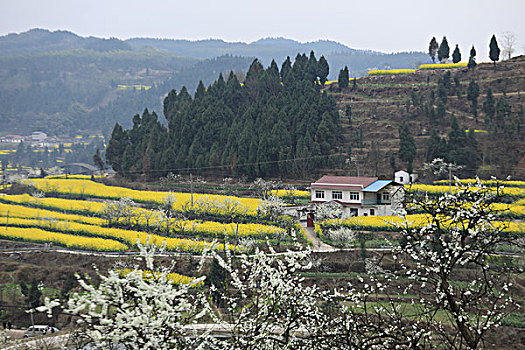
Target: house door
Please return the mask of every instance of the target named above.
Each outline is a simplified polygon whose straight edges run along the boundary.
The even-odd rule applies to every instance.
[[[308,213],[307,218],[307,227],[314,227],[314,214],[312,213]]]

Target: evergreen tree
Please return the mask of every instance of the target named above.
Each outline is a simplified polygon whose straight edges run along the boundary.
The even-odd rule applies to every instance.
[[[329,74],[329,66],[327,61],[324,56],[321,56],[318,62],[317,69],[317,75],[322,86],[323,85],[324,85],[327,80],[327,78]]]
[[[459,63],[461,60],[461,55],[458,44],[455,48],[452,55],[453,61],[453,63]]]
[[[416,147],[415,141],[411,133],[406,120],[404,120],[402,124],[398,127],[400,142],[399,152],[398,155],[399,159],[408,163],[408,167],[412,167],[413,161],[416,155],[417,148]]]
[[[472,80],[469,84],[469,86],[467,92],[467,99],[472,102],[471,103],[471,111],[473,115],[477,118],[477,99],[479,95],[479,88],[478,84],[474,81]]]
[[[490,59],[494,62],[494,68],[496,64],[496,61],[499,61],[500,49],[499,49],[497,41],[495,35],[493,35],[490,41],[489,48],[489,55]]]
[[[343,89],[343,88],[347,88],[349,84],[349,73],[348,68],[346,65],[344,68],[340,70],[338,78],[338,86]]]
[[[495,114],[495,101],[493,93],[491,88],[490,87],[487,91],[485,102],[483,104],[483,110],[487,117],[486,121],[487,125],[489,121],[492,120]]]
[[[477,65],[476,60],[476,51],[473,45],[470,51],[470,54],[468,63],[467,67],[470,69],[474,69],[476,66]]]
[[[285,82],[289,73],[291,72],[292,68],[292,64],[289,56],[288,55],[286,59],[282,64],[280,73],[281,77],[281,79],[284,83]]]
[[[429,50],[428,52],[430,56],[432,59],[433,63],[435,63],[436,56],[439,46],[437,42],[435,37],[433,37],[430,42],[429,46]]]
[[[446,63],[449,58],[450,51],[447,39],[446,40],[446,36],[444,36],[442,41],[440,45],[439,44],[438,55],[438,60],[442,63]]]

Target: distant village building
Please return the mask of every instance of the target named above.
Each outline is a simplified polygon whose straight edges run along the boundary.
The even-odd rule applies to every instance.
[[[334,202],[342,206],[343,212],[343,217],[378,215],[393,215],[398,214],[403,210],[402,201],[404,194],[404,189],[402,185],[391,180],[380,180],[376,177],[357,177],[335,176],[324,176],[311,185],[311,203],[320,204]]]
[[[404,185],[417,182],[418,176],[418,175],[413,173],[411,174],[409,173],[405,170],[398,170],[397,172],[396,170],[394,177],[394,181],[400,184]]]
[[[33,132],[31,136],[31,140],[35,142],[42,142],[46,140],[47,138],[47,134],[43,133],[45,132],[36,131],[34,132]]]

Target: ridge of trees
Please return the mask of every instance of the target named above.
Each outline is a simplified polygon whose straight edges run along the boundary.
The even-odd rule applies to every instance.
[[[132,129],[124,130],[118,122],[114,128],[105,157],[118,173],[128,178],[164,176],[167,172],[208,173],[254,177],[305,176],[331,164],[334,152],[342,143],[342,128],[334,98],[319,90],[329,71],[328,63],[321,57],[318,61],[312,51],[310,56],[298,54],[293,64],[289,57],[282,63],[280,71],[274,60],[266,70],[256,58],[252,63],[242,85],[232,72],[225,81],[222,75],[206,89],[201,81],[192,97],[184,86],[179,92],[172,90],[164,100],[164,112],[167,122],[167,128],[158,118],[155,112],[144,111],[143,116],[135,115]]]

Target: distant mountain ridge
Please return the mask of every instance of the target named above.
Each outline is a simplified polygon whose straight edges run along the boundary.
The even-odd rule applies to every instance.
[[[208,59],[226,55],[239,56],[257,58],[265,65],[269,65],[273,58],[279,66],[289,56],[293,59],[299,52],[308,54],[313,50],[317,57],[324,55],[330,65],[330,79],[337,79],[338,71],[346,65],[350,68],[350,76],[361,76],[366,75],[367,70],[391,67],[400,68],[413,68],[420,64],[430,62],[429,56],[423,52],[416,52],[386,53],[369,50],[357,50],[340,43],[329,40],[320,40],[312,42],[301,43],[291,39],[283,38],[263,38],[251,43],[237,42],[229,42],[219,39],[209,39],[193,41],[178,39],[135,38],[124,40],[114,38],[106,39],[91,37],[85,38],[68,31],[51,31],[44,29],[32,29],[26,32],[18,34],[11,34],[0,37],[0,56],[28,55],[52,51],[60,51],[78,49],[84,49],[98,51],[131,51],[156,50],[181,56]]]
[[[304,52],[308,53],[313,50],[317,55],[324,55],[334,53],[352,53],[365,50],[357,50],[336,42],[328,40],[322,40],[311,42],[301,43],[291,39],[279,37],[277,38],[263,38],[250,43],[238,42],[229,42],[219,39],[210,39],[191,41],[192,40],[169,39],[133,38],[125,41],[138,50],[145,47],[150,47],[174,53],[201,58],[210,58],[221,55],[226,54],[257,57],[264,61],[266,57],[272,54],[271,58],[277,61],[279,57],[294,56],[299,52]],[[377,54],[383,54],[378,52],[373,52]]]
[[[110,51],[121,50],[128,51],[133,49],[130,45],[123,41],[115,38],[105,39],[93,37],[84,38],[68,31],[51,31],[44,29],[33,29],[19,34],[10,34],[0,37],[0,56],[9,56],[27,54],[35,54],[54,51],[62,51],[76,49],[84,49],[98,51]]]

